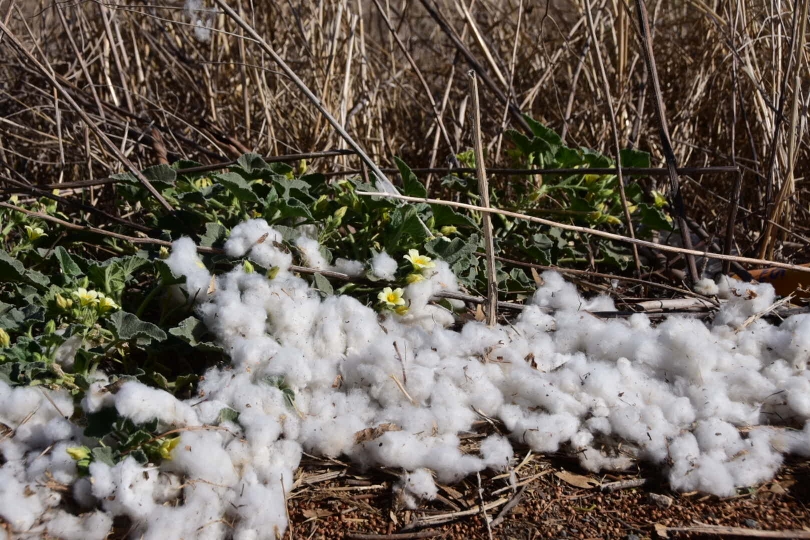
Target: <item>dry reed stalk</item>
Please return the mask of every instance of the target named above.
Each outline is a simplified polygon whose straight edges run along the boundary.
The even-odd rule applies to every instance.
[[[481,132],[481,115],[476,73],[472,69],[468,74],[470,80],[472,103],[474,149],[479,193],[482,207],[489,208],[490,204],[489,197],[489,185],[487,179]],[[486,316],[487,324],[494,327],[497,323],[498,301],[498,285],[491,218],[490,214],[483,214],[483,231],[486,256],[487,290],[487,311]]]

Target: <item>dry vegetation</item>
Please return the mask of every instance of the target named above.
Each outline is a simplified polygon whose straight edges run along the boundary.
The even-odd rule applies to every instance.
[[[453,33],[492,84],[483,84],[483,130],[489,165],[509,165],[503,128],[520,127],[503,100],[561,132],[567,142],[613,153],[608,110],[584,12],[590,6],[609,82],[621,145],[648,150],[663,164],[652,94],[639,43],[633,2],[522,2],[518,0],[449,1],[337,1],[322,2],[241,2],[240,13],[283,58],[376,161],[386,167],[397,154],[413,166],[447,166],[454,154],[470,147],[468,57],[447,34]],[[249,150],[268,155],[316,151],[346,145],[253,40],[211,3],[82,2],[77,4],[6,0],[0,3],[0,14],[18,38],[48,67],[104,133],[139,166],[183,158],[215,163]],[[806,262],[808,211],[805,172],[810,164],[807,130],[807,1],[694,1],[650,2],[656,60],[674,149],[680,165],[740,165],[741,198],[736,240],[740,254]],[[3,176],[40,184],[98,179],[119,171],[122,166],[32,64],[13,51],[4,35],[0,76],[0,156]],[[726,174],[697,176],[683,180],[688,213],[702,223],[708,234],[722,240],[737,177]],[[346,157],[316,164],[321,170],[358,167],[359,161]],[[198,21],[214,29],[207,38],[194,24]],[[96,188],[91,200],[104,196],[105,188]]]

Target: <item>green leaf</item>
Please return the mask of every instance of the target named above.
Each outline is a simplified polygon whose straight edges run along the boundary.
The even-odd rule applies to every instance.
[[[530,116],[524,114],[523,116],[535,137],[542,139],[551,145],[561,147],[563,143],[561,137],[556,132],[530,117]]]
[[[142,173],[156,188],[165,188],[173,186],[177,177],[177,173],[173,168],[166,164],[158,164],[160,165],[151,166],[143,170]]]
[[[9,330],[16,329],[22,326],[26,319],[25,313],[14,306],[0,301],[0,328]]]
[[[404,163],[401,159],[394,157],[394,160],[402,178],[403,184],[403,191],[405,195],[416,197],[426,197],[427,193],[425,186],[421,183],[408,165]]]
[[[641,202],[638,206],[638,210],[641,224],[651,229],[656,230],[670,231],[674,230],[672,223],[667,219],[667,215],[660,209]]]
[[[515,130],[507,130],[506,133],[507,137],[512,141],[525,157],[529,157],[532,151],[531,148],[531,140],[523,134]]]
[[[75,277],[83,274],[78,265],[63,246],[57,246],[54,251],[54,254],[58,260],[61,268],[64,274],[70,277]]]
[[[294,172],[294,168],[287,163],[281,162],[277,162],[269,165],[270,170],[275,174],[282,176],[286,176]]]
[[[26,269],[22,263],[10,255],[4,250],[0,250],[0,282],[13,282],[26,283],[45,288],[47,288],[50,282],[46,276],[38,271]]]
[[[169,383],[165,376],[160,373],[156,372],[152,372],[150,375],[151,379],[155,382],[158,387],[164,390],[169,391],[170,387]]]
[[[425,244],[425,249],[427,253],[435,257],[442,259],[452,266],[457,262],[472,254],[477,250],[479,238],[477,234],[472,234],[469,239],[455,238],[449,241],[445,238],[438,238],[430,241]]]
[[[397,207],[391,214],[391,219],[388,225],[385,240],[389,252],[401,250],[404,244],[420,244],[427,238],[427,234],[421,221],[420,221],[416,207],[412,205]]]
[[[194,316],[190,316],[179,323],[178,326],[169,330],[169,334],[177,337],[196,349],[205,352],[223,352],[222,348],[214,343],[202,339],[209,333],[205,324]]]
[[[103,463],[111,467],[115,465],[114,453],[112,447],[101,447],[101,446],[93,449],[92,451],[93,461]]]
[[[225,422],[237,422],[239,417],[239,413],[235,410],[229,407],[224,407],[226,408],[221,409],[217,421],[217,425],[221,424]]]
[[[134,254],[133,256],[120,257],[112,258],[100,263],[90,265],[87,270],[87,275],[91,282],[101,289],[106,294],[112,297],[120,303],[121,295],[127,282],[136,271],[143,266],[149,264],[149,260]]]
[[[200,239],[200,246],[209,247],[213,246],[226,237],[227,232],[227,228],[219,223],[214,222],[210,222],[205,224],[206,232]]]
[[[621,162],[623,167],[629,167],[646,168],[650,167],[650,154],[646,152],[629,149],[624,149],[620,151]]]
[[[214,175],[214,178],[230,192],[241,201],[250,202],[258,202],[259,200],[248,182],[240,175],[234,172],[227,172]]]
[[[457,212],[445,205],[430,205],[433,213],[435,227],[438,228],[449,225],[454,226],[471,227],[469,228],[477,229],[475,222],[465,215]]]
[[[264,160],[262,156],[254,153],[248,153],[241,156],[237,159],[237,163],[242,170],[248,174],[252,174],[256,171],[266,170],[270,168],[268,164]]]
[[[328,296],[334,294],[333,288],[330,282],[321,273],[317,273],[313,275],[314,279],[314,283],[316,287],[324,296]]]
[[[160,342],[167,338],[166,333],[157,326],[151,323],[142,321],[135,315],[124,311],[119,311],[112,314],[109,319],[113,325],[115,333],[119,339],[127,341],[135,338],[139,338],[139,343],[144,340],[144,344],[149,344],[153,340]]]

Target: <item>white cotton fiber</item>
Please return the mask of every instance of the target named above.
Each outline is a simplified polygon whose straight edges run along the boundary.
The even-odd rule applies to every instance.
[[[504,437],[496,435],[491,435],[482,441],[480,449],[485,465],[493,470],[500,471],[506,470],[513,455],[512,447],[508,440]]]
[[[173,396],[165,391],[148,387],[136,381],[129,381],[123,384],[115,396],[115,406],[119,414],[130,419],[137,424],[145,423],[155,419],[166,425],[170,425],[179,427],[199,425],[199,421],[193,409],[187,404],[178,400]]]
[[[382,251],[374,256],[371,260],[370,263],[372,274],[379,279],[391,281],[395,280],[395,274],[398,266],[396,261],[384,251]]]
[[[49,535],[64,540],[104,540],[107,536],[112,526],[112,519],[105,513],[98,511],[79,516],[75,516],[60,510],[48,521],[47,530]]]
[[[271,280],[261,272],[246,273],[242,264],[212,282],[190,239],[176,241],[168,264],[176,274],[186,276],[189,292],[198,287],[196,311],[231,362],[208,370],[198,385],[198,395],[186,401],[137,382],[127,382],[114,394],[106,390],[108,380],[97,374],[81,406],[85,415],[111,406],[137,424],[157,419],[163,428],[182,430],[169,460],[143,466],[130,456],[112,467],[95,460],[88,478],[80,479],[66,448],[81,445],[82,429],[68,419],[75,417],[72,396],[39,388],[13,388],[0,381],[0,421],[15,431],[0,442],[0,516],[21,531],[43,526],[66,537],[88,525],[91,516],[128,517],[138,538],[273,539],[286,528],[285,491],[290,491],[303,451],[364,466],[406,471],[396,486],[397,501],[413,508],[437,495],[435,482],[450,483],[487,468],[509,470],[515,444],[539,452],[575,453],[583,468],[594,472],[626,469],[641,459],[661,468],[675,490],[699,490],[725,497],[774,477],[786,453],[810,454],[810,315],[793,316],[776,327],[764,319],[742,324],[773,304],[773,287],[721,278],[716,293],[724,301],[711,323],[678,316],[654,323],[643,313],[624,319],[605,319],[596,312],[614,309],[609,297],[585,299],[556,272],[544,272],[541,285],[521,314],[510,324],[489,327],[476,321],[465,322],[433,300],[439,291],[458,291],[458,281],[443,260],[421,274],[427,279],[405,286],[406,314],[379,309],[373,292],[368,305],[348,296],[324,296],[290,271],[291,255],[278,245],[282,236],[261,219],[235,226],[224,249],[230,257],[249,257],[260,266],[280,268]],[[354,276],[369,270],[378,279],[395,280],[398,262],[382,251],[366,264],[338,258],[334,268]],[[462,449],[460,434],[470,432],[482,417],[500,419],[505,430],[482,440],[479,449]],[[49,476],[68,485],[82,509],[105,513],[77,516],[56,512],[62,495],[40,481]],[[301,236],[295,244],[309,267],[331,269],[314,238]],[[772,426],[776,423],[806,426],[802,432]]]
[[[719,292],[719,288],[715,282],[711,279],[707,278],[703,278],[694,284],[694,291],[705,296],[716,296]]]
[[[330,268],[329,264],[320,252],[320,246],[316,240],[304,236],[300,236],[295,243],[300,251],[307,266],[319,270],[327,270]]]
[[[220,486],[228,487],[234,485],[238,479],[237,472],[234,468],[231,459],[223,447],[223,440],[225,436],[218,430],[204,430],[200,431],[186,431],[181,434],[179,443],[173,452],[171,461],[166,465],[166,469],[186,474],[191,478],[205,481]]]
[[[348,260],[343,258],[336,259],[334,267],[336,271],[341,272],[353,277],[358,277],[363,275],[365,269],[365,265],[359,261]]]
[[[16,531],[27,531],[34,525],[47,508],[37,492],[36,486],[20,480],[14,473],[14,468],[21,469],[6,463],[0,470],[0,516]]]
[[[420,502],[424,500],[432,500],[436,498],[438,491],[432,476],[429,470],[422,468],[409,473],[405,474],[394,487],[394,491],[399,494],[404,505],[408,508],[413,509],[417,508]]]
[[[165,261],[173,273],[177,276],[186,276],[185,289],[190,300],[202,301],[207,298],[211,280],[211,275],[197,254],[196,246],[190,238],[184,237],[173,242],[170,256]]]

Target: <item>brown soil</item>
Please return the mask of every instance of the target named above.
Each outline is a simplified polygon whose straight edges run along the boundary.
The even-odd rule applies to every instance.
[[[699,493],[672,493],[658,470],[643,468],[627,474],[598,476],[585,474],[571,459],[533,456],[518,471],[519,483],[531,479],[518,489],[519,501],[498,525],[491,527],[491,537],[502,539],[640,539],[663,537],[662,529],[673,527],[719,526],[745,528],[749,537],[757,531],[784,531],[784,538],[795,538],[798,530],[810,537],[810,461],[793,461],[787,464],[773,481],[740,492],[737,496],[723,499]],[[288,503],[292,526],[285,538],[374,538],[379,534],[393,538],[417,538],[488,539],[489,535],[480,507],[477,479],[472,477],[453,487],[441,486],[437,500],[423,504],[416,510],[399,509],[391,487],[396,481],[396,472],[376,471],[365,474],[348,466],[308,458],[299,470],[297,486]],[[482,477],[483,497],[489,519],[495,518],[516,495],[509,487],[508,478],[488,473]],[[648,479],[644,486],[605,493],[598,487],[606,483],[640,478]],[[735,538],[716,529],[710,532],[667,531],[669,538]],[[568,479],[580,484],[588,475],[595,487],[576,487],[557,476],[562,471],[573,473]],[[413,525],[422,520],[438,519],[442,516],[450,521],[439,525],[421,527]]]

